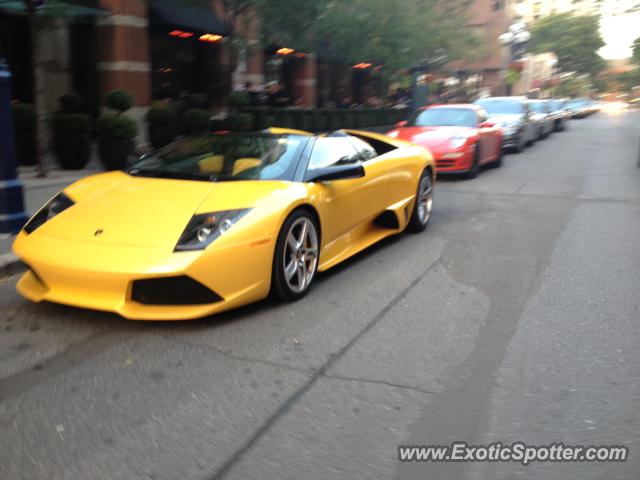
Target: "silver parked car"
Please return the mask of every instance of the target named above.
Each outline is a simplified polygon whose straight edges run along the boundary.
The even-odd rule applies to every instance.
[[[532,112],[532,119],[534,123],[538,139],[544,139],[554,131],[554,125],[551,113],[551,109],[548,100],[529,100],[529,104]]]
[[[571,117],[571,113],[567,106],[567,99],[551,99],[549,103],[551,110],[551,114],[554,125],[554,131],[563,131],[567,128],[567,124]]]
[[[525,147],[533,144],[537,140],[536,131],[532,119],[532,115],[527,98],[518,96],[512,96],[510,97],[488,97],[479,99],[475,103],[485,109],[489,116],[488,121],[495,124],[501,128],[503,132],[503,149],[511,149],[518,153],[523,151]]]

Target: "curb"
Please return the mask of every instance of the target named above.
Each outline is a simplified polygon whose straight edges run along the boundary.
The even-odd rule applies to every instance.
[[[11,276],[24,271],[26,266],[12,253],[8,253],[0,255],[0,275],[5,276]]]

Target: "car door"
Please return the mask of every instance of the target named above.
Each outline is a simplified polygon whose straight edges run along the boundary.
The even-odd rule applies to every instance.
[[[339,165],[364,163],[365,177],[318,182],[318,199],[321,209],[321,214],[323,222],[323,243],[327,245],[348,234],[364,222],[369,222],[379,214],[384,203],[385,189],[384,178],[380,178],[374,165],[364,160],[348,136],[338,137],[321,137],[316,140],[310,157],[308,170],[314,170]]]

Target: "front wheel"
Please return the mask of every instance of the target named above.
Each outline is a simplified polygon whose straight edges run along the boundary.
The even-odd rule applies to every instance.
[[[272,292],[276,298],[286,301],[296,300],[303,297],[308,291],[316,275],[319,257],[319,241],[318,228],[315,218],[308,212],[304,210],[297,210],[288,217],[279,233],[274,256],[272,278]]]
[[[432,215],[433,201],[433,184],[431,174],[427,169],[422,174],[420,179],[416,196],[416,200],[412,214],[409,222],[408,229],[413,232],[418,233],[424,231],[427,227]]]

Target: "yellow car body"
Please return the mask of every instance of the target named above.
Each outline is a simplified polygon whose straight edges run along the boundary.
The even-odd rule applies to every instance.
[[[121,171],[104,173],[85,178],[67,187],[63,193],[75,203],[30,233],[21,230],[13,246],[14,253],[29,267],[16,287],[23,296],[34,302],[47,301],[78,307],[113,312],[129,319],[150,320],[174,320],[199,318],[265,299],[270,292],[276,242],[284,221],[296,209],[307,208],[317,216],[321,234],[318,271],[326,270],[382,239],[405,230],[415,203],[418,181],[425,170],[435,181],[435,166],[431,155],[423,148],[376,134],[348,131],[349,135],[391,146],[390,151],[363,163],[364,177],[324,182],[250,180],[246,181],[217,182],[137,177]],[[177,305],[144,304],[131,298],[134,281],[172,277],[188,276],[220,297],[213,303]],[[242,219],[203,250],[175,251],[176,243],[193,214],[240,209],[251,209]],[[387,210],[397,217],[397,225],[381,226],[374,221]],[[273,135],[302,134],[279,129],[271,129]],[[309,135],[309,141],[319,137]]]

